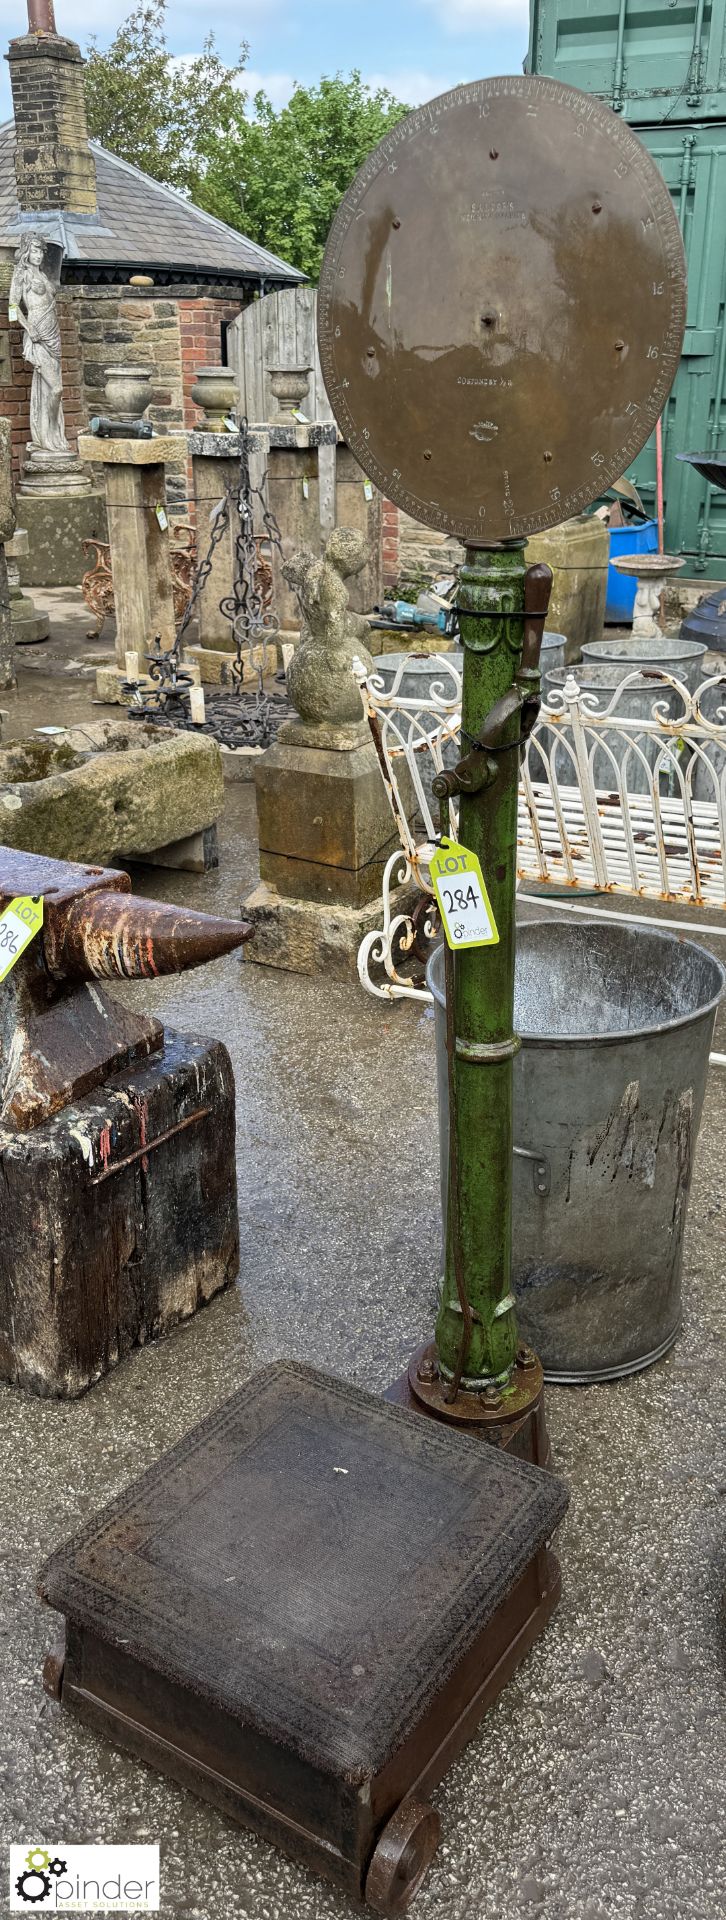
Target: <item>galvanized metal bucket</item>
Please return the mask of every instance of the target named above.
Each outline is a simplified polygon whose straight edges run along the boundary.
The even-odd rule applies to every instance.
[[[648,767],[655,768],[662,743],[655,736],[637,735],[637,750],[631,733],[618,728],[618,721],[651,720],[656,701],[660,699],[662,706],[669,703],[669,694],[656,683],[640,677],[621,694],[615,711],[613,727],[598,731],[599,747],[590,736],[587,744],[591,752],[592,779],[595,788],[606,792],[614,789],[618,779],[616,768],[620,768],[622,785],[626,793],[644,793],[650,790]],[[546,695],[563,694],[569,674],[573,674],[580,688],[591,696],[597,711],[606,712],[618,693],[622,681],[613,666],[585,662],[565,671],[548,673],[546,677]],[[578,785],[578,774],[571,754],[563,744],[556,752],[556,776],[559,786]],[[547,748],[551,753],[557,740],[572,742],[572,729],[561,722],[557,730],[547,729]],[[547,722],[540,719],[540,731]]]
[[[706,643],[661,634],[650,640],[629,637],[620,641],[610,637],[583,645],[583,661],[615,670],[617,678],[622,679],[641,666],[660,669],[680,679],[692,693],[696,690],[702,675],[702,662],[707,649]]]
[[[618,1378],[646,1367],[670,1349],[680,1328],[682,1245],[691,1172],[704,1095],[716,1010],[726,979],[721,963],[700,946],[667,933],[594,920],[573,926],[552,920],[518,928],[515,979],[515,1028],[523,1041],[514,1063],[513,1275],[521,1335],[538,1353],[549,1381],[575,1383]],[[442,1212],[446,1214],[448,1171],[448,1109],[443,947],[429,959],[426,978],[435,1003]]]

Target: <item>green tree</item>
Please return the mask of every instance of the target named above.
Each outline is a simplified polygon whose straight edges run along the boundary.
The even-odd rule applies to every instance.
[[[212,34],[208,35],[200,54],[182,63],[171,59],[165,35],[166,0],[141,0],[118,30],[107,51],[100,51],[94,37],[88,42],[85,87],[89,132],[109,150],[160,181],[190,194],[216,149],[236,134],[238,123],[244,122],[245,97],[238,85],[249,50],[243,43],[238,64],[229,68],[219,57]]]
[[[356,69],[348,76],[325,77],[314,87],[297,85],[288,104],[277,112],[262,91],[255,96],[252,113],[209,150],[192,192],[197,201],[316,280],[329,227],[341,198],[368,153],[408,109],[386,89],[370,90]]]
[[[199,205],[316,279],[329,227],[341,198],[367,154],[408,109],[386,89],[369,89],[359,71],[322,78],[317,86],[296,86],[288,104],[277,112],[263,91],[250,103],[242,84],[248,47],[243,43],[237,65],[227,66],[220,58],[211,33],[198,56],[179,62],[170,57],[165,31],[167,0],[139,0],[106,51],[100,51],[94,38],[89,42],[85,81],[89,129],[110,151],[186,194]]]

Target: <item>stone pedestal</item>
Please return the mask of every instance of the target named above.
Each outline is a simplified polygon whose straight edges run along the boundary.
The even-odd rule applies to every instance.
[[[6,543],[10,617],[13,642],[18,645],[37,644],[49,639],[50,625],[48,614],[37,611],[31,595],[23,593],[20,584],[20,562],[27,556],[29,545],[27,529],[18,528],[11,541]]]
[[[286,549],[307,545],[318,552],[336,524],[362,533],[368,553],[365,566],[349,587],[352,610],[364,613],[382,599],[381,540],[381,497],[368,483],[349,448],[342,444],[335,423],[285,423],[280,421],[265,429],[253,428],[253,439],[264,432],[263,457],[266,446],[268,504],[284,532]],[[278,558],[272,563],[275,580],[275,604],[282,629],[299,630],[300,618],[297,603],[282,575]]]
[[[306,973],[318,970],[355,975],[360,940],[379,921],[384,865],[398,844],[378,757],[365,722],[353,661],[371,665],[363,640],[367,623],[349,606],[350,587],[367,563],[366,542],[359,529],[337,526],[327,539],[324,556],[303,547],[284,563],[285,584],[295,591],[305,629],[288,671],[288,691],[298,713],[281,726],[276,743],[255,766],[261,885],[246,903],[246,912],[259,934],[255,953],[259,961]]]
[[[0,688],[8,688],[14,684],[13,639],[11,622],[8,572],[6,550],[16,526],[16,511],[12,467],[11,424],[9,419],[0,418]]]
[[[305,746],[283,740],[269,749],[255,770],[260,856],[260,878],[284,896],[360,908],[380,896],[384,864],[397,841],[374,746],[370,739],[352,750]]]
[[[53,495],[24,494],[22,498],[22,524],[28,535],[28,552],[20,561],[20,578],[24,589],[64,587],[79,585],[89,564],[83,549],[83,540],[107,540],[106,506],[103,494],[96,487],[91,492]]]
[[[244,915],[257,929],[248,957],[258,962],[308,974],[321,970],[333,976],[356,977],[358,947],[365,934],[379,924],[382,877],[385,862],[398,843],[376,753],[370,739],[351,749],[298,744],[304,729],[300,725],[297,740],[280,740],[254,763],[260,851],[260,884],[244,903]]]
[[[633,639],[659,640],[664,637],[660,621],[661,597],[667,584],[685,565],[684,557],[651,552],[618,557],[612,563],[617,572],[637,581],[632,623]]]
[[[6,554],[4,545],[0,539],[0,688],[9,688],[14,684],[13,641]]]
[[[105,472],[107,515],[116,611],[116,661],[120,679],[125,676],[125,653],[138,651],[142,664],[157,633],[166,650],[174,644],[176,630],[169,551],[169,526],[159,524],[158,510],[166,510],[165,464],[185,462],[187,441],[180,435],[140,440],[82,437],[78,446],[82,458],[103,464]]]
[[[236,483],[239,472],[239,438],[238,433],[199,431],[189,434],[189,452],[191,457],[199,559],[204,562],[214,529],[213,510],[222,502],[226,487]],[[235,647],[231,624],[220,611],[220,601],[231,593],[234,567],[234,542],[238,528],[238,517],[234,509],[227,527],[213,555],[211,571],[197,602],[199,633],[199,649],[195,649],[195,660],[202,650],[211,650],[217,654],[234,655]],[[221,679],[221,673],[206,675],[202,658],[202,679]]]
[[[82,465],[78,454],[69,449],[65,451],[49,451],[28,442],[19,491],[21,495],[39,495],[46,496],[87,494],[92,490],[92,480]]]

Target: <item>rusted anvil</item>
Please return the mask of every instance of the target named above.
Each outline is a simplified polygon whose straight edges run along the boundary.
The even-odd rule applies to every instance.
[[[234,1080],[223,1044],[170,1033],[153,1017],[125,1006],[94,982],[107,979],[130,980],[178,972],[226,954],[251,936],[250,926],[131,896],[126,873],[78,866],[0,848],[0,912],[17,896],[43,897],[43,928],[0,984],[0,1171],[4,1203],[0,1231],[0,1376],[47,1394],[78,1394],[132,1348],[187,1316],[237,1273],[238,1244],[234,1147]]]

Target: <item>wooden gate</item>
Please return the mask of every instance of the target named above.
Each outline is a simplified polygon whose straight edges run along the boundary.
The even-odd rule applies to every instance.
[[[238,382],[241,408],[250,423],[258,424],[276,417],[278,408],[269,388],[268,374],[272,368],[306,366],[312,369],[307,393],[300,403],[302,412],[315,423],[332,423],[334,417],[323,382],[317,346],[317,289],[307,286],[297,286],[270,293],[247,307],[228,327],[228,357]]]

